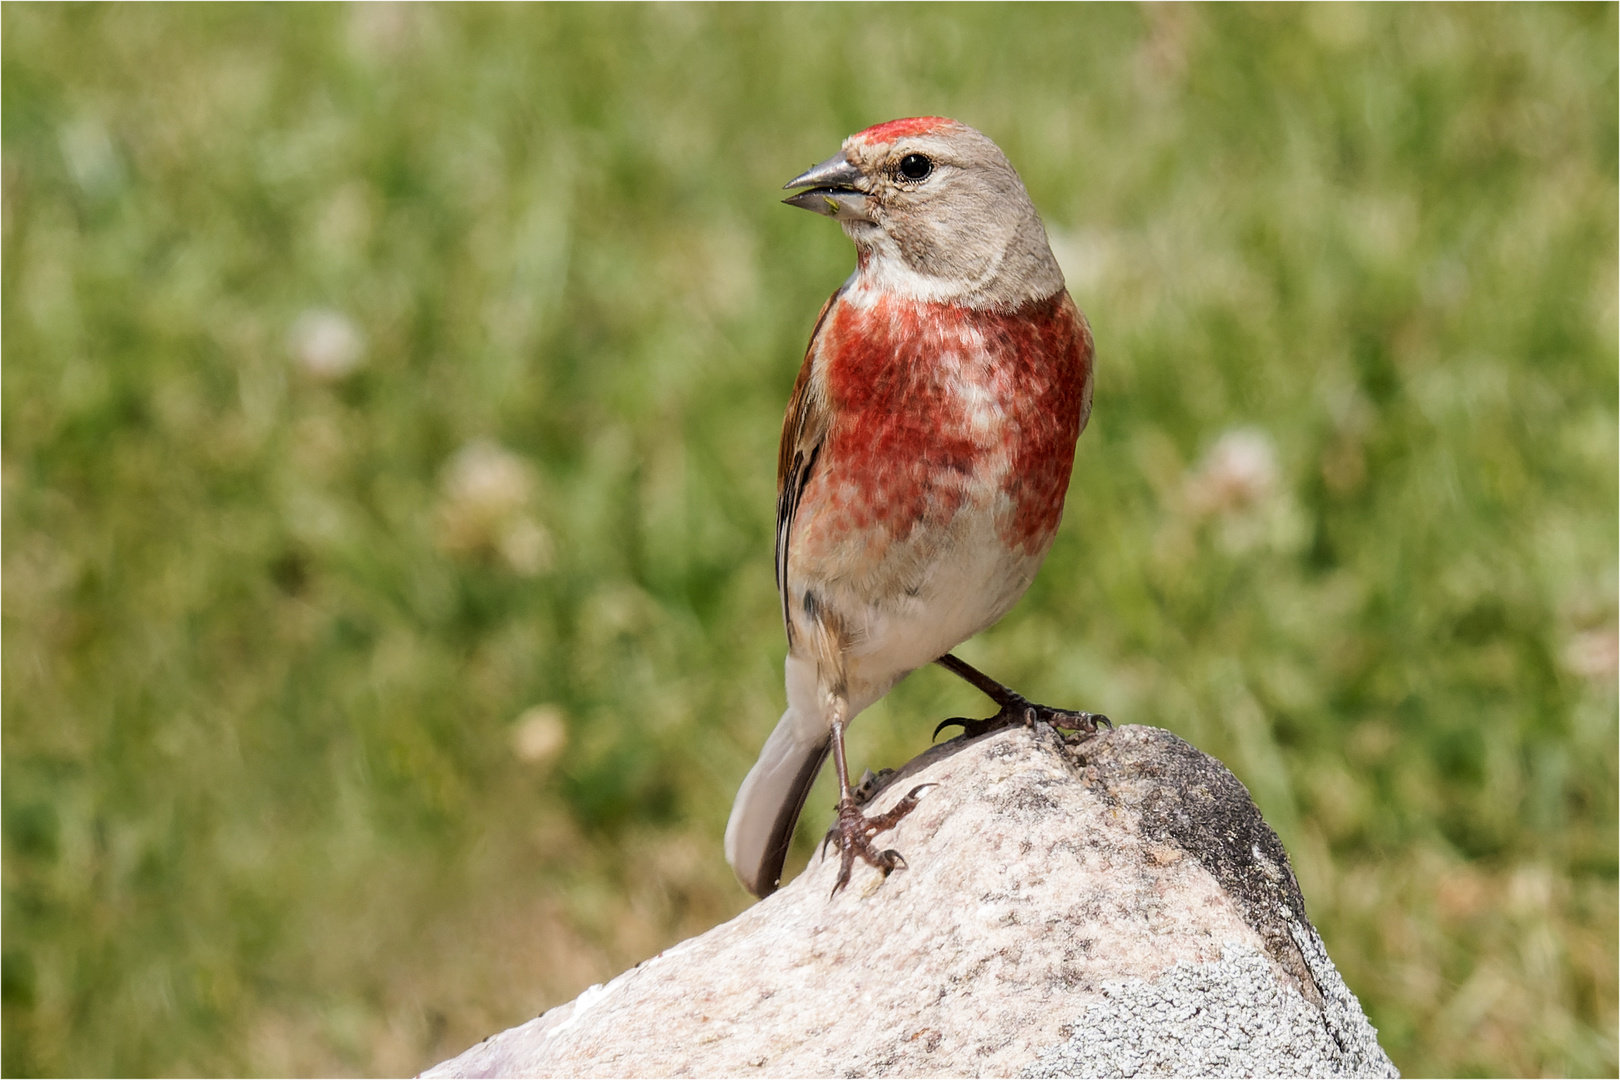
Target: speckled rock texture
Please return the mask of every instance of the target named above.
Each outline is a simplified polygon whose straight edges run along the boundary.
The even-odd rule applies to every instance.
[[[801,876],[726,924],[672,948],[528,1023],[500,1033],[424,1076],[1396,1076],[1363,1012],[1322,948],[1281,845],[1240,784],[1221,764],[1162,729],[1132,726],[1079,738],[1038,726],[943,743],[878,784],[869,808],[881,813],[919,783],[931,783],[918,808],[882,841],[902,852],[909,865],[886,878],[860,863],[849,889],[830,898],[837,859],[815,860]]]

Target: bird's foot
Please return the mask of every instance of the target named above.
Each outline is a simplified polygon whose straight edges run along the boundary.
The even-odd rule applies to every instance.
[[[1095,733],[1101,724],[1113,728],[1111,720],[1104,714],[1059,709],[1030,702],[1016,694],[1010,694],[996,715],[985,719],[953,718],[940,722],[932,736],[936,740],[940,732],[951,726],[961,726],[965,737],[974,737],[1008,727],[1021,726],[1032,728],[1038,723],[1044,723],[1058,729]]]
[[[823,839],[822,854],[824,858],[828,845],[836,842],[841,855],[840,872],[832,891],[834,896],[849,883],[854,861],[857,856],[876,868],[886,877],[896,868],[906,866],[905,860],[895,849],[879,850],[870,842],[877,834],[892,829],[918,805],[918,795],[931,784],[923,784],[915,787],[891,809],[883,814],[869,817],[863,813],[853,798],[846,798],[840,801],[836,822]]]

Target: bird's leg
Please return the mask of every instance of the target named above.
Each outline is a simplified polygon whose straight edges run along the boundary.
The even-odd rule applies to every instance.
[[[851,788],[845,754],[844,733],[846,724],[842,717],[842,702],[837,702],[833,724],[833,750],[840,791],[836,822],[823,839],[822,852],[824,856],[828,845],[836,841],[841,855],[840,871],[832,891],[834,896],[850,882],[854,859],[858,856],[887,876],[893,869],[907,865],[896,849],[877,850],[871,841],[877,834],[892,829],[917,806],[917,795],[930,784],[918,785],[886,813],[869,817],[862,812]]]
[[[1064,710],[1033,703],[953,655],[947,654],[935,662],[956,674],[987,695],[1000,707],[994,716],[984,719],[954,718],[943,721],[935,728],[934,737],[949,726],[960,725],[967,736],[975,736],[1013,725],[1033,726],[1037,722],[1044,722],[1054,727],[1095,733],[1099,724],[1113,726],[1108,717],[1102,714]]]

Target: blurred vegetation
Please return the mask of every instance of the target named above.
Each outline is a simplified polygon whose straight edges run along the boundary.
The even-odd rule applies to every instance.
[[[1282,834],[1331,953],[1408,1075],[1616,1073],[1617,111],[1615,7],[46,6],[3,8],[4,1070],[6,1074],[411,1073],[742,909],[718,840],[734,789],[781,709],[781,640],[769,561],[778,423],[816,311],[854,261],[836,227],[777,204],[780,183],[870,122],[925,112],[957,116],[995,137],[1024,174],[1099,342],[1100,379],[1061,537],[1027,600],[963,653],[1039,698],[1172,729],[1231,764]],[[921,671],[855,726],[855,767],[905,761],[942,716],[985,710],[966,686]],[[821,787],[803,826],[801,864],[833,798]]]

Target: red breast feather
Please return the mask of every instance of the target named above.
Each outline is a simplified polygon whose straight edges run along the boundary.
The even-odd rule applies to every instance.
[[[847,556],[852,539],[863,538],[862,559],[879,559],[890,543],[905,539],[920,525],[946,524],[988,479],[1000,473],[997,529],[1007,547],[1032,554],[1046,547],[1059,524],[1077,440],[1087,418],[1093,349],[1088,327],[1067,293],[1062,292],[1007,313],[881,297],[863,308],[840,296],[822,325],[817,366],[831,418],[817,470],[805,494],[806,505],[820,503],[814,515],[803,515],[795,546],[808,558],[840,548]]]

